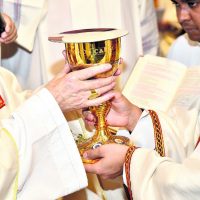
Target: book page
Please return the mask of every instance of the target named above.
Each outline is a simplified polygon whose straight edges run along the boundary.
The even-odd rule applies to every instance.
[[[166,111],[174,98],[175,94],[185,75],[187,70],[186,66],[178,62],[170,60],[166,58],[158,57],[157,56],[145,55],[144,57],[140,57],[132,73],[129,78],[125,87],[123,93],[131,102],[140,107],[147,109],[154,109],[164,111]]]
[[[190,107],[197,98],[200,98],[200,66],[196,66],[198,67],[191,67],[187,69],[187,72],[183,81],[172,103],[172,105],[178,106],[182,106],[186,108]]]

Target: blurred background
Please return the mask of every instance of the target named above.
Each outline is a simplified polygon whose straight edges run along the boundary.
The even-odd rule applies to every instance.
[[[180,35],[184,33],[183,29],[181,27],[178,22],[176,15],[176,11],[175,7],[171,1],[163,0],[154,0],[154,3],[156,10],[158,22],[159,33],[160,37],[159,54],[161,56],[166,56],[169,50],[169,48],[175,39]]]

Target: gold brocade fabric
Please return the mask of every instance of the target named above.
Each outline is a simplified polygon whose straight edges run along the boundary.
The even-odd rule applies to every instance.
[[[152,110],[149,110],[149,113],[151,117],[153,125],[154,131],[155,147],[156,151],[158,152],[160,156],[164,157],[165,155],[164,141],[162,131],[161,125],[158,117],[156,112]]]

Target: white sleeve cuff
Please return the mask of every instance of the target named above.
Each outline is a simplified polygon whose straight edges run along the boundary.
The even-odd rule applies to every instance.
[[[151,118],[148,112],[149,111],[144,110],[136,126],[132,132],[131,135],[131,140],[133,140],[135,146],[140,147],[148,148],[153,149],[155,148],[154,134],[154,130]]]

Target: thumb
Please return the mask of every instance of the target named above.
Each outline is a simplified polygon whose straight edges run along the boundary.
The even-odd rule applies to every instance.
[[[57,77],[61,77],[64,76],[70,72],[70,68],[68,64],[67,63],[63,66],[65,67],[57,74]]]
[[[97,147],[99,148],[89,150],[85,152],[84,151],[83,158],[88,159],[94,160],[102,157],[101,152],[101,147]]]
[[[70,69],[71,70],[69,63],[67,59],[66,52],[67,51],[63,50],[62,53],[65,59],[65,66],[63,71],[65,72],[63,73],[67,73],[65,74],[69,73]]]
[[[71,69],[68,63],[66,63],[63,70],[63,73],[67,74],[68,73],[72,70]]]

